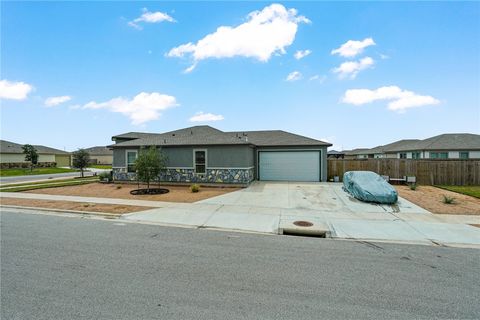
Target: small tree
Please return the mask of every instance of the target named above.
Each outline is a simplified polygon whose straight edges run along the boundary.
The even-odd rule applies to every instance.
[[[166,162],[166,158],[162,152],[157,150],[155,146],[152,146],[148,149],[144,149],[140,150],[139,154],[135,162],[135,166],[137,173],[137,179],[147,184],[147,190],[150,186],[150,182],[158,178],[161,172],[165,167]]]
[[[88,166],[90,159],[89,153],[83,149],[76,150],[78,151],[73,152],[73,158],[72,163],[73,161],[73,167],[81,170],[81,176],[83,179],[84,175],[84,169]]]
[[[26,145],[22,146],[23,152],[25,155],[25,161],[26,161],[30,162],[31,166],[30,164],[31,171],[33,171],[33,167],[38,163],[38,156],[39,158],[37,151],[33,146],[29,144],[24,144]]]

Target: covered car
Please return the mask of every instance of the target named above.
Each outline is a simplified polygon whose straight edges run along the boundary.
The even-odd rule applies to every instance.
[[[398,198],[398,193],[387,181],[375,172],[367,171],[349,171],[344,173],[343,180],[343,187],[345,191],[349,193],[354,197],[359,200],[367,202],[371,202],[385,204],[393,204],[397,202]]]

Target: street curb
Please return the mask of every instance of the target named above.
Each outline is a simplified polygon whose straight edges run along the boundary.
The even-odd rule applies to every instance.
[[[72,213],[86,215],[90,215],[101,216],[118,218],[122,216],[120,215],[110,213],[102,212],[82,211],[78,210],[58,209],[50,208],[38,207],[20,206],[10,205],[6,205],[0,204],[1,209],[2,208],[8,208],[21,209],[34,210],[49,211],[53,212]]]

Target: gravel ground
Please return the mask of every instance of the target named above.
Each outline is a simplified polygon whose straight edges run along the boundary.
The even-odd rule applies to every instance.
[[[433,213],[440,214],[478,215],[480,215],[480,199],[473,197],[430,186],[417,186],[416,191],[410,190],[409,186],[396,186],[400,196]],[[443,203],[443,197],[444,195],[455,199],[453,204],[447,204]]]
[[[121,205],[103,204],[89,203],[83,203],[67,201],[58,201],[42,200],[28,199],[6,198],[2,197],[0,201],[2,205],[12,205],[30,207],[48,208],[70,210],[93,212],[97,212],[110,213],[121,215],[122,214],[141,211],[151,209],[153,208],[148,207],[139,206]]]
[[[185,202],[190,203],[220,195],[234,191],[239,190],[239,188],[204,187],[201,187],[199,193],[193,193],[189,190],[189,186],[162,186],[160,187],[170,189],[170,192],[162,195],[139,195],[135,196],[130,194],[130,191],[138,188],[136,184],[109,184],[96,183],[85,185],[60,187],[54,188],[32,190],[25,192],[41,194],[64,195],[75,196],[98,197],[127,199],[146,200],[164,201],[171,202]]]

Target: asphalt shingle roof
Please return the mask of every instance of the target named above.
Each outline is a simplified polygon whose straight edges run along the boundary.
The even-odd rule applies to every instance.
[[[331,150],[327,152],[327,155],[343,155],[346,153],[334,150]]]
[[[196,126],[177,130],[159,134],[155,134],[132,132],[111,137],[114,141],[116,138],[127,139],[132,139],[127,141],[117,143],[108,147],[151,146],[149,145],[169,146],[192,145],[246,145],[269,146],[292,146],[296,145],[305,146],[329,146],[332,144],[302,136],[279,130],[257,131],[225,132],[208,126]]]
[[[480,135],[475,134],[463,133],[453,133],[449,134],[443,134],[409,144],[400,146],[389,151],[401,151],[424,150],[480,150]]]
[[[103,155],[110,156],[108,155],[113,155],[113,150],[112,150],[105,146],[97,146],[93,147],[84,149],[86,151],[91,155],[97,155],[95,156]]]
[[[385,145],[369,149],[367,148],[360,148],[344,152],[348,155],[373,154],[389,153],[407,151],[426,150],[424,151],[449,150],[480,150],[480,135],[464,133],[454,133],[450,134],[443,134],[422,140],[414,139],[409,139],[401,140]]]
[[[4,140],[0,140],[0,153],[23,153],[23,148],[22,150],[23,145],[8,141]],[[69,154],[69,152],[64,151],[57,149],[44,146],[40,145],[33,145],[39,154]]]

